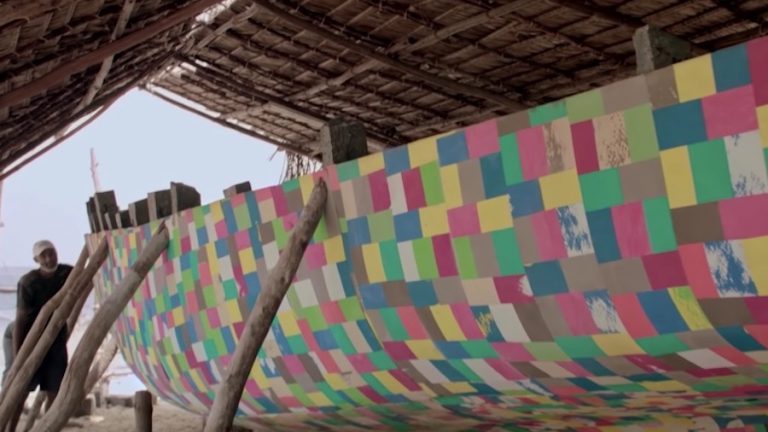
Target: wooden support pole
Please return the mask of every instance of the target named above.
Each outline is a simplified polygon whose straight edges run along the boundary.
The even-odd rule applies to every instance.
[[[67,333],[67,340],[69,340],[74,330],[76,324],[79,318],[85,303],[87,300],[93,288],[93,281],[90,280],[82,295],[77,300],[70,313],[66,323]],[[41,408],[46,396],[45,392],[42,391],[37,393],[33,404],[26,421],[23,432],[30,432],[40,414]],[[111,357],[115,357],[113,353]]]
[[[682,39],[665,32],[659,28],[654,26],[646,25],[636,30],[633,36],[633,42],[636,54],[637,70],[637,74],[644,74],[673,64],[692,57],[696,53],[691,43]]]
[[[44,358],[66,323],[70,312],[80,296],[84,294],[92,283],[93,278],[107,257],[108,247],[105,237],[100,243],[93,255],[89,258],[87,266],[77,275],[77,279],[67,291],[49,320],[42,321],[44,329],[41,336],[35,337],[32,331],[29,332],[7,377],[7,383],[2,392],[3,397],[0,406],[0,425],[7,424],[21,400],[28,393],[27,389],[34,374],[40,366]],[[38,315],[33,330],[42,317]],[[65,288],[71,278],[71,275],[65,283]]]
[[[277,264],[269,273],[266,284],[259,294],[254,308],[249,314],[242,334],[238,342],[233,358],[218,390],[203,432],[226,432],[231,428],[242,393],[256,357],[270,329],[279,307],[290,285],[302,259],[305,250],[324,212],[328,194],[327,187],[323,179],[319,179],[313,190],[297,224],[286,245],[280,254]]]
[[[151,392],[144,390],[142,391],[137,391],[134,396],[134,410],[135,416],[136,432],[152,432],[152,416],[153,412],[152,397]]]
[[[35,422],[39,416],[42,408],[43,403],[45,402],[46,394],[45,392],[39,391],[36,396],[32,406],[28,414],[23,430],[25,432],[30,432]]]
[[[76,282],[85,265],[88,258],[88,251],[87,246],[84,246],[78,259],[63,286],[56,295],[52,298],[43,306],[20,348],[15,355],[13,364],[7,374],[0,396],[0,404],[5,401],[9,389],[14,380],[17,373],[26,362],[33,350],[35,345],[45,330],[46,324],[60,304],[68,292]]]
[[[118,349],[117,339],[113,336],[102,344],[98,357],[89,370],[85,383],[85,394],[91,393],[96,385],[104,374],[117,353]]]
[[[152,267],[155,262],[166,249],[169,241],[169,234],[165,223],[161,223],[159,228],[153,237],[145,246],[135,263],[126,273],[119,285],[101,305],[84,334],[73,356],[65,374],[58,396],[49,410],[32,431],[36,432],[57,432],[61,430],[75,411],[85,395],[85,380],[95,356],[105,337],[114,323]]]

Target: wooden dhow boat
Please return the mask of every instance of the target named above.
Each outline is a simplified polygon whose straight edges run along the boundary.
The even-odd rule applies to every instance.
[[[97,293],[109,294],[160,222],[168,225],[172,240],[112,329],[127,363],[153,393],[185,409],[203,414],[210,410],[217,386],[229,364],[246,318],[318,178],[325,178],[329,189],[328,206],[248,378],[235,422],[271,430],[425,430],[764,430],[768,420],[768,70],[768,39],[759,39],[542,106],[333,166],[273,187],[243,192],[136,227],[113,229],[88,236],[92,247],[106,234],[111,253],[97,280]]]

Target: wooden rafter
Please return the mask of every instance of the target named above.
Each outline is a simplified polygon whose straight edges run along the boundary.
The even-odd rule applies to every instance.
[[[441,87],[432,85],[413,79],[401,75],[397,76],[381,70],[370,70],[367,74],[395,83],[400,83],[418,90],[436,94],[446,99],[482,108],[483,106],[469,99],[457,94],[443,90]],[[326,62],[332,61],[337,63],[347,69],[355,67],[355,64],[345,61],[341,55],[330,53],[318,46],[311,46],[302,42],[296,37],[284,34],[280,31],[254,20],[250,20],[249,24],[257,27],[280,39],[281,41],[290,43],[296,47],[311,53],[315,53],[326,58],[326,60],[319,64],[313,69],[322,69],[322,65]],[[412,108],[429,112],[431,108],[420,105],[417,105],[414,100]],[[361,91],[369,92],[377,96],[380,94],[376,89],[365,87],[361,87]],[[288,97],[292,100],[299,100],[300,98],[295,93]],[[440,112],[431,109],[432,115],[443,116]],[[347,84],[347,86],[356,86],[356,84]]]
[[[163,32],[196,16],[209,7],[220,2],[222,0],[198,0],[178,10],[172,14],[128,35],[106,44],[61,66],[37,79],[20,86],[10,91],[0,95],[0,109],[14,105],[65,81],[72,75],[82,71],[89,67],[100,63],[109,57],[136,46]]]
[[[387,66],[405,73],[418,77],[423,80],[447,89],[489,101],[511,110],[517,110],[526,107],[516,100],[482,89],[457,82],[426,72],[415,67],[401,62],[386,55],[378,53],[364,46],[316,25],[277,6],[266,0],[254,0],[254,3],[286,22],[312,33],[358,54],[377,61]]]

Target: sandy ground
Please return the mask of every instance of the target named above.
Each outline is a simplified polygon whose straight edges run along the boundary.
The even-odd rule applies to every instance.
[[[87,432],[135,432],[134,408],[116,407],[98,409],[91,417],[73,418],[63,431],[72,432],[76,431]],[[162,401],[158,401],[153,410],[153,431],[160,432],[198,432],[202,430],[202,422],[201,417],[178,408]],[[18,431],[22,430],[26,418],[22,418]]]

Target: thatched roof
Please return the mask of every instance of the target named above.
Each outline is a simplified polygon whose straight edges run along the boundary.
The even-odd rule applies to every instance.
[[[77,110],[101,68],[97,64],[52,87],[37,89],[31,97],[4,106],[3,94],[103,45],[112,38],[123,7],[123,1],[71,0],[24,2],[18,0],[7,3],[49,5],[18,12],[10,21],[0,8],[0,168],[29,151],[68,122],[108,101],[115,95],[153,73],[141,86],[164,98],[221,124],[299,153],[316,154],[316,135],[324,120],[339,116],[362,120],[375,146],[391,146],[567,96],[635,73],[632,35],[637,28],[650,23],[693,43],[701,51],[709,51],[752,39],[766,31],[766,0],[421,0],[240,0],[224,2],[225,9],[209,23],[173,27],[116,56],[101,91],[84,108]],[[199,1],[137,0],[124,31],[127,35]],[[160,65],[169,55],[173,62]]]

